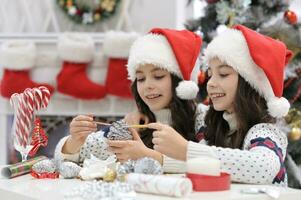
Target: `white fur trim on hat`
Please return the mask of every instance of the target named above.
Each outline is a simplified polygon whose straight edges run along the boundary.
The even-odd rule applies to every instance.
[[[128,32],[130,33],[124,32],[120,32],[110,31],[105,34],[103,47],[104,55],[108,56],[106,57],[119,58],[125,58],[127,59],[129,55],[130,48],[135,40],[139,37],[138,33],[134,32]]]
[[[157,66],[168,71],[173,74],[181,78],[183,78],[177,62],[177,60],[170,45],[165,37],[161,35],[155,34],[148,34],[141,37],[136,40],[132,46],[130,50],[130,54],[127,67],[128,67],[129,79],[133,81],[136,79],[136,71],[139,66],[145,64],[152,64]]]
[[[36,54],[36,47],[34,43],[30,41],[22,40],[9,40],[11,41],[6,41],[1,45],[0,54],[0,64],[5,68],[15,70],[21,70],[28,69],[32,68],[35,64]]]
[[[271,99],[267,102],[268,110],[268,111],[270,115],[275,117],[279,116],[283,116],[287,115],[290,107],[290,104],[287,99],[283,97],[279,98],[276,97]]]
[[[195,99],[199,90],[198,85],[193,81],[184,81],[186,80],[179,82],[179,84],[176,88],[176,93],[179,98],[188,100],[191,99]]]
[[[94,53],[94,49],[95,49],[93,40],[91,36],[85,34],[79,33],[63,33],[59,38],[58,43],[58,47],[57,45],[59,55],[63,60],[71,62],[75,62],[84,63],[92,61]]]
[[[217,58],[223,62],[229,65],[241,75],[261,96],[265,98],[271,116],[276,117],[281,117],[285,115],[277,115],[279,114],[285,114],[273,110],[278,110],[278,108],[271,107],[275,105],[272,100],[276,98],[271,85],[267,77],[262,69],[258,66],[256,64],[251,57],[247,43],[243,35],[239,30],[233,29],[228,29],[216,37],[215,37],[213,41],[209,43],[204,53],[204,58],[206,63],[208,63],[210,59]],[[278,101],[277,105],[282,106],[286,108],[287,106],[286,102],[282,101]],[[283,103],[283,105],[280,104]]]

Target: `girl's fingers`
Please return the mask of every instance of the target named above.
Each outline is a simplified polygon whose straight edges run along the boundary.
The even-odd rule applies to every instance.
[[[93,119],[94,115],[92,114],[87,114],[88,117],[92,118],[93,121]]]
[[[124,149],[122,148],[112,147],[108,147],[108,150],[116,154],[120,154],[123,153]]]
[[[147,124],[147,127],[151,129],[154,129],[159,131],[163,129],[164,127],[164,125],[160,123],[149,123],[151,124]]]
[[[161,134],[160,133],[162,132],[158,131],[154,131],[153,134],[153,138],[157,138],[160,137]]]
[[[130,131],[132,135],[134,140],[141,140],[140,136],[137,130],[133,129],[134,128],[129,128]]]
[[[84,127],[72,127],[74,128],[70,128],[70,132],[74,133],[78,133],[84,131],[91,131],[92,132],[98,130],[96,128]]]
[[[77,116],[72,120],[77,121],[91,121],[92,123],[93,119],[93,116],[85,115],[79,115]]]
[[[152,142],[154,145],[159,145],[161,141],[161,139],[159,138],[154,138],[153,137]]]
[[[85,137],[92,133],[92,131],[83,131],[76,134],[80,135],[81,137]]]
[[[72,123],[71,122],[70,126],[75,127],[88,127],[95,128],[97,127],[96,123],[87,121],[76,121]]]
[[[123,147],[129,143],[127,141],[115,140],[108,140],[107,142],[108,146],[113,147],[120,147],[118,148]]]
[[[78,139],[78,140],[82,138],[86,138],[88,135],[92,133],[92,131],[80,131],[82,132],[72,133],[71,135],[73,138]]]
[[[88,133],[89,134],[94,132],[97,130],[70,130],[70,135],[77,136],[78,134],[78,137],[81,137],[81,134],[84,133]]]
[[[161,153],[163,153],[159,150],[161,150],[159,145],[154,145],[153,147],[155,151],[157,151]]]

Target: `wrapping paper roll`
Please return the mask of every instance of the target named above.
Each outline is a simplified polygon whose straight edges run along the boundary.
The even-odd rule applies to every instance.
[[[40,161],[48,158],[44,156],[40,156],[33,158],[26,161],[17,163],[3,168],[1,171],[1,175],[6,178],[14,178],[14,177],[22,175],[30,172],[31,171],[31,167],[36,163]]]
[[[147,193],[162,195],[180,197],[186,196],[188,194],[192,192],[192,185],[191,181],[187,178],[183,178],[163,175],[152,175],[142,174],[132,173],[127,175],[126,180],[129,184],[133,185],[134,188],[136,192],[140,192]]]

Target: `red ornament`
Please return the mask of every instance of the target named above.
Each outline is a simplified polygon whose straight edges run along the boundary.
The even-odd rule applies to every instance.
[[[205,1],[209,4],[213,4],[218,2],[220,0],[207,0]]]
[[[82,16],[82,11],[79,9],[76,10],[76,15],[81,16]]]
[[[286,21],[287,22],[290,24],[295,25],[297,22],[298,21],[296,13],[292,11],[288,10],[286,12],[285,10],[284,17],[284,18]]]
[[[205,105],[209,105],[210,101],[210,98],[207,96],[203,101],[202,103]]]
[[[206,73],[202,70],[200,70],[198,74],[198,83],[199,85],[203,85],[205,83],[206,77]]]

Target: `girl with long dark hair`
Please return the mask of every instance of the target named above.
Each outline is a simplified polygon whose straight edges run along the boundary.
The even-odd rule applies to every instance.
[[[139,113],[145,115],[146,122],[159,122],[169,125],[187,140],[196,141],[196,130],[200,129],[200,124],[196,121],[198,114],[194,100],[198,92],[197,79],[197,74],[200,66],[197,62],[201,47],[202,41],[198,35],[186,30],[179,31],[175,30],[157,28],[151,30],[149,33],[137,39],[130,49],[127,69],[129,77],[132,82],[132,91]],[[133,136],[133,140],[104,140],[102,136],[102,131],[95,132],[95,125],[93,121],[93,117],[85,115],[81,115],[74,118],[70,125],[70,135],[59,142],[56,149],[56,154],[66,160],[71,160],[75,162],[81,162],[92,154],[101,159],[106,159],[110,154],[114,153],[119,161],[123,162],[129,159],[136,159],[148,156],[157,160],[163,165],[165,172],[178,172],[177,168],[181,166],[184,167],[185,163],[168,157],[153,149],[152,134],[154,130],[150,129],[131,130]],[[125,120],[128,124],[133,124],[126,117]],[[177,164],[175,168],[172,163]]]
[[[159,123],[150,123],[148,127],[157,130],[153,132],[153,139],[154,149],[165,155],[183,162],[196,157],[203,156],[218,158],[221,162],[221,171],[231,174],[232,181],[238,182],[262,184],[275,184],[286,185],[287,180],[284,164],[287,146],[287,137],[275,124],[276,118],[280,118],[286,115],[290,106],[287,100],[282,97],[284,68],[292,54],[282,42],[260,34],[241,25],[236,25],[217,36],[209,43],[204,53],[204,60],[208,65],[208,76],[207,91],[210,98],[209,109],[198,116],[203,125],[198,133],[200,141],[195,142],[184,139],[172,128]]]

